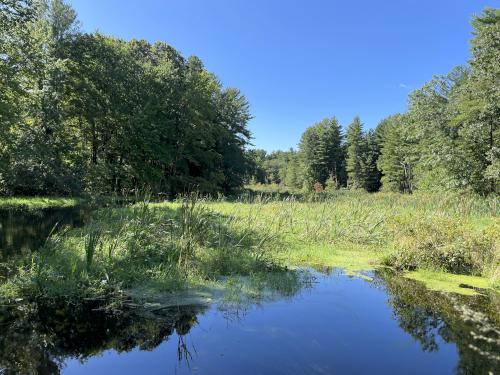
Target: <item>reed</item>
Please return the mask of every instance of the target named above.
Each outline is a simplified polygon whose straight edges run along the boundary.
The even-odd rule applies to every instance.
[[[52,236],[40,251],[16,264],[20,271],[0,284],[0,295],[7,290],[9,295],[21,295],[31,289],[30,295],[49,295],[56,292],[67,296],[100,295],[111,292],[137,290],[162,292],[217,284],[230,277],[255,277],[268,280],[279,288],[285,289],[263,275],[287,272],[294,267],[340,267],[349,272],[372,269],[378,265],[387,265],[403,271],[422,269],[479,276],[483,283],[499,289],[499,206],[495,199],[461,194],[441,195],[415,194],[410,196],[388,193],[369,194],[360,192],[338,191],[331,193],[319,193],[308,198],[301,196],[280,197],[258,194],[230,200],[220,196],[209,198],[193,194],[183,196],[172,202],[152,203],[149,199],[127,206],[101,209],[95,212],[92,222],[83,228]]]

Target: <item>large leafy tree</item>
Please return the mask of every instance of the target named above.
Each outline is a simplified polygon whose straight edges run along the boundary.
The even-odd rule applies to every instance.
[[[454,117],[451,123],[456,127],[460,140],[457,144],[459,158],[462,165],[466,165],[469,172],[466,176],[462,176],[468,186],[476,191],[484,193],[499,191],[500,185],[500,94],[499,90],[500,84],[500,37],[500,9],[486,9],[483,14],[474,18],[472,23],[475,29],[472,44],[471,74],[466,83],[460,88],[460,92],[456,100],[453,104]]]
[[[61,0],[8,0],[2,2],[0,16],[2,41],[7,41],[0,55],[1,90],[0,95],[0,192],[29,194],[50,193],[77,193],[84,189],[103,193],[136,189],[147,189],[172,195],[192,188],[207,192],[230,192],[241,186],[250,164],[244,150],[252,137],[246,126],[251,117],[246,99],[238,90],[223,88],[216,76],[206,70],[198,57],[184,59],[173,47],[161,42],[152,44],[141,40],[125,41],[96,33],[84,34],[79,31],[76,15],[72,8]]]

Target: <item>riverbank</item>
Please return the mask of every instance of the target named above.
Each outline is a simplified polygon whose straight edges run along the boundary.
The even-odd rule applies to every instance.
[[[137,197],[128,197],[109,195],[98,195],[96,196],[86,195],[67,197],[55,196],[0,196],[0,209],[40,210],[41,209],[58,209],[82,206],[96,208],[103,207],[122,206],[133,203],[141,199]]]
[[[75,197],[0,197],[0,209],[33,209],[60,208],[73,207],[81,204],[87,201],[85,198]]]
[[[477,289],[491,288],[499,291],[500,265],[500,227],[498,198],[456,194],[423,194],[405,195],[389,193],[340,192],[322,196],[316,201],[295,202],[293,198],[280,201],[270,201],[257,207],[248,204],[222,203],[211,203],[211,207],[227,215],[243,216],[252,214],[274,226],[279,233],[285,249],[281,255],[284,263],[318,268],[334,266],[342,268],[349,273],[358,273],[380,267],[390,267],[399,271],[405,276],[425,283],[430,289],[467,294],[475,294]]]
[[[85,227],[52,235],[40,251],[8,265],[10,276],[1,281],[0,292],[5,298],[90,298],[123,293],[130,295],[164,293],[178,290],[207,287],[224,288],[242,277],[246,278],[245,290],[254,295],[265,289],[287,289],[299,282],[290,270],[299,267],[329,268],[338,267],[353,275],[379,267],[392,267],[407,276],[426,283],[430,288],[472,295],[479,289],[499,290],[499,208],[496,199],[454,195],[406,195],[377,193],[339,192],[312,202],[299,202],[292,198],[277,200],[261,197],[231,201],[202,199],[192,196],[176,202],[156,203],[142,203],[121,207],[98,209]]]

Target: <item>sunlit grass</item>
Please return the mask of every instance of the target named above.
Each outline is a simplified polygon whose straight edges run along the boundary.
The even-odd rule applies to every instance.
[[[284,290],[293,289],[293,285],[280,286],[279,278],[267,278],[262,275],[286,273],[298,267],[328,268],[337,267],[351,275],[382,266],[391,266],[403,271],[417,269],[421,272],[407,274],[415,279],[425,281],[432,288],[471,294],[475,290],[459,287],[463,283],[478,288],[498,288],[499,258],[498,205],[496,199],[458,195],[405,195],[386,193],[369,194],[360,192],[339,191],[326,195],[299,199],[292,197],[281,199],[260,196],[229,201],[222,198],[211,200],[190,196],[173,202],[155,203],[144,202],[124,207],[99,209],[87,227],[72,230],[63,236],[54,235],[42,250],[18,264],[19,272],[0,287],[3,294],[11,296],[28,294],[40,296],[101,295],[118,291],[143,291],[149,295],[192,288],[216,288],[230,280],[238,280],[242,277],[266,282]],[[467,274],[472,278],[464,282],[461,276],[451,277],[449,271]],[[246,283],[246,288],[260,284]]]
[[[0,209],[7,208],[37,209],[49,208],[58,207],[60,208],[65,207],[70,207],[75,206],[83,202],[83,199],[79,198],[63,197],[0,197]]]

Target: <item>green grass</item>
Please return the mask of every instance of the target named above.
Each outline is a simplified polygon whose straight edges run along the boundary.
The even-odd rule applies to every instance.
[[[254,294],[267,288],[293,291],[298,280],[288,277],[290,269],[301,267],[327,268],[338,267],[351,274],[387,265],[403,272],[418,270],[405,275],[424,282],[431,288],[467,294],[476,293],[475,289],[463,288],[459,284],[499,290],[499,207],[497,199],[458,194],[440,195],[416,194],[410,196],[390,193],[369,194],[360,192],[339,191],[298,200],[293,197],[278,199],[260,196],[238,200],[204,200],[191,196],[175,202],[161,203],[141,203],[126,207],[100,209],[87,227],[72,230],[64,235],[52,237],[41,250],[17,264],[18,272],[0,286],[0,294],[12,298],[21,296],[79,298],[121,293],[138,296],[138,291],[150,295],[184,289],[203,288],[221,289],[225,285],[235,285],[234,280],[250,279],[240,286],[242,291],[259,284]],[[464,274],[453,276],[452,272]]]
[[[83,198],[59,197],[0,197],[0,209],[9,208],[34,209],[39,209],[60,207],[61,208],[66,207],[70,207],[75,206],[83,202]]]

